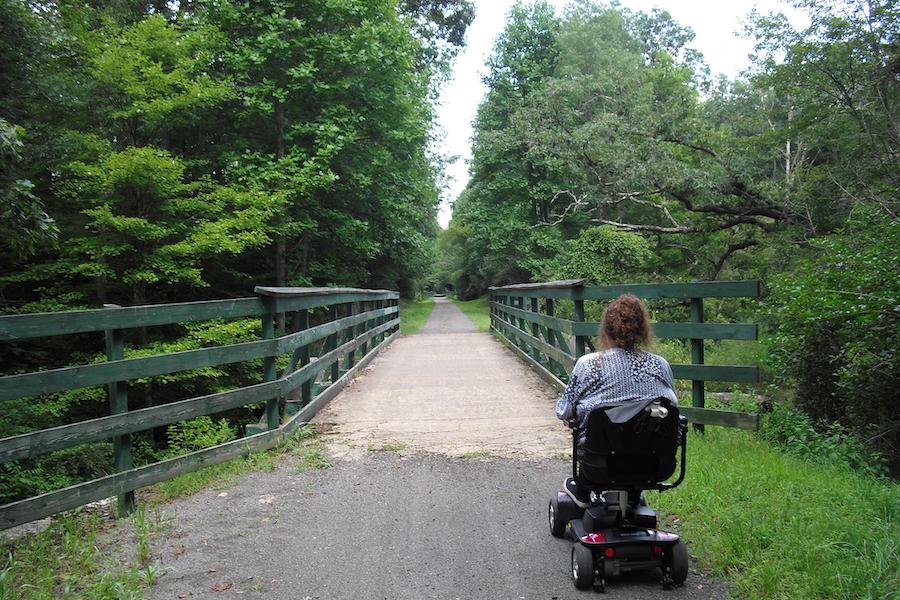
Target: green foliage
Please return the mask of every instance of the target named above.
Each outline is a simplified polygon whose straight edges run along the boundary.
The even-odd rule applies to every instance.
[[[764,416],[759,433],[762,438],[783,448],[790,453],[807,460],[839,466],[848,466],[862,474],[877,477],[886,475],[886,468],[880,456],[872,453],[858,436],[847,432],[839,423],[831,423],[824,431],[814,423],[806,413],[785,403],[776,403],[771,411]]]
[[[895,391],[900,384],[900,311],[900,274],[896,268],[900,261],[897,243],[900,238],[900,222],[878,210],[859,206],[851,215],[844,230],[832,236],[812,242],[815,253],[799,263],[794,273],[782,275],[773,282],[770,318],[774,329],[770,349],[776,366],[797,379],[797,405],[815,419],[842,424],[871,440],[872,448],[886,456],[895,475],[900,467],[900,422],[897,415]]]
[[[5,248],[15,254],[24,255],[33,254],[39,247],[55,240],[58,234],[58,229],[53,219],[44,212],[43,205],[32,192],[34,185],[30,180],[19,177],[16,163],[21,159],[20,150],[24,145],[22,140],[23,130],[0,118],[0,239]]]
[[[586,228],[575,238],[566,242],[560,255],[553,262],[547,275],[547,279],[586,279],[595,284],[618,283],[626,272],[633,278],[650,261],[651,253],[649,245],[646,239],[637,234],[620,231],[608,226]]]
[[[176,456],[228,442],[236,439],[237,429],[225,419],[214,420],[208,416],[201,416],[168,426],[167,431],[169,442],[169,452],[172,456]]]

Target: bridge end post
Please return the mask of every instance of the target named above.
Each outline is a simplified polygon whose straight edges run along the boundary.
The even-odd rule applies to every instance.
[[[705,384],[704,380],[695,380],[692,380],[692,405],[697,408],[705,408]],[[691,364],[704,365],[704,340],[701,338],[691,338]],[[702,297],[694,297],[690,299],[691,323],[704,323],[704,310]],[[696,432],[703,433],[705,429],[703,424],[694,423],[694,428]]]

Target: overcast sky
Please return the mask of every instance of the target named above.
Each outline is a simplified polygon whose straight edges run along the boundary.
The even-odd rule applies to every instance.
[[[487,59],[497,36],[504,28],[506,15],[515,0],[475,0],[476,16],[466,35],[467,46],[455,60],[452,78],[443,88],[437,113],[439,125],[443,132],[442,154],[459,157],[448,169],[449,186],[445,193],[438,219],[442,227],[446,227],[451,217],[451,203],[467,184],[473,119],[486,90],[481,81]],[[762,12],[782,11],[794,20],[799,16],[781,0],[622,0],[620,4],[630,9],[648,12],[656,6],[669,12],[677,22],[692,29],[696,35],[692,46],[702,52],[714,75],[720,73],[732,78],[736,76],[749,65],[748,55],[752,50],[753,41],[740,35],[747,14],[755,7]],[[566,0],[550,0],[560,14]]]

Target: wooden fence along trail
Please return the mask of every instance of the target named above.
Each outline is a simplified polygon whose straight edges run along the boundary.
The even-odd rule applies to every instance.
[[[106,385],[111,408],[108,416],[0,439],[0,463],[15,461],[90,442],[113,440],[114,474],[0,506],[0,530],[117,495],[121,514],[134,508],[134,490],[249,453],[273,447],[332,399],[373,356],[399,335],[398,292],[349,288],[257,288],[256,297],[224,300],[0,317],[0,342],[76,333],[104,332],[107,362],[0,377],[0,401],[30,397],[89,386]],[[755,340],[758,328],[753,324],[704,323],[703,298],[759,297],[759,283],[754,281],[588,286],[579,280],[491,288],[491,330],[546,379],[560,385],[578,358],[586,352],[600,324],[585,321],[585,301],[610,300],[627,291],[645,299],[666,298],[690,300],[691,323],[655,323],[658,337],[691,340],[692,364],[673,365],[674,377],[692,380],[693,406],[681,409],[698,427],[709,424],[755,429],[758,425],[758,415],[704,408],[704,381],[756,382],[759,376],[756,366],[704,365],[703,339]],[[128,435],[134,433],[263,401],[266,406],[263,422],[247,429],[247,437],[185,455],[134,468]],[[263,358],[262,383],[133,411],[128,408],[128,382],[135,379],[245,361]],[[252,317],[261,318],[261,340],[144,357],[125,358],[123,330],[207,320]],[[554,316],[557,300],[572,301],[574,319],[568,320]],[[276,337],[275,321],[283,313],[290,326],[284,334]],[[275,359],[287,355],[286,367],[279,374]],[[318,325],[311,326],[311,311],[316,310]]]
[[[747,297],[758,298],[760,294],[759,281],[738,281],[592,286],[585,285],[585,279],[491,287],[491,327],[497,335],[508,341],[517,354],[551,382],[561,384],[579,357],[585,354],[589,340],[597,335],[599,323],[585,321],[585,301],[598,300],[609,301],[624,293],[629,293],[644,299],[686,299],[690,301],[691,323],[653,323],[655,336],[662,338],[689,339],[691,343],[691,364],[672,364],[674,378],[692,380],[692,407],[681,407],[681,411],[702,431],[703,424],[721,425],[751,429],[758,429],[759,419],[757,414],[705,409],[705,381],[721,381],[755,383],[760,379],[757,366],[708,365],[704,363],[704,339],[757,340],[758,332],[757,324],[725,323],[704,323],[703,298]],[[555,317],[555,301],[562,299],[572,301],[574,306],[574,320]],[[574,337],[574,351],[564,333]]]
[[[303,423],[340,391],[359,369],[399,334],[398,292],[344,288],[280,288],[256,287],[257,297],[225,300],[0,317],[0,341],[87,332],[105,332],[108,362],[0,377],[0,401],[90,386],[107,384],[111,415],[104,417],[0,439],[0,464],[90,442],[110,439],[114,441],[115,474],[0,506],[0,530],[115,495],[119,498],[120,513],[132,510],[134,490],[255,451],[271,448]],[[156,463],[133,468],[128,434],[263,401],[267,404],[262,431],[234,441]],[[263,383],[129,412],[126,386],[128,380],[244,361],[263,358]],[[261,340],[139,358],[124,359],[123,329],[248,316],[261,316]],[[291,332],[276,338],[274,325],[277,314],[290,314]],[[329,321],[309,328],[309,311],[327,307]],[[283,421],[278,402],[300,389],[299,399],[287,403]],[[279,376],[276,369],[276,357],[290,353],[288,365]],[[331,384],[320,388],[314,380],[326,370]],[[311,358],[310,347],[316,345],[320,355]]]

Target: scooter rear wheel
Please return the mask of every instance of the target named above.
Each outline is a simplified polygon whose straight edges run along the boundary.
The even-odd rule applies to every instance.
[[[567,524],[567,519],[560,507],[557,497],[553,497],[550,502],[548,508],[548,520],[551,534],[555,537],[560,538],[564,537]]]

